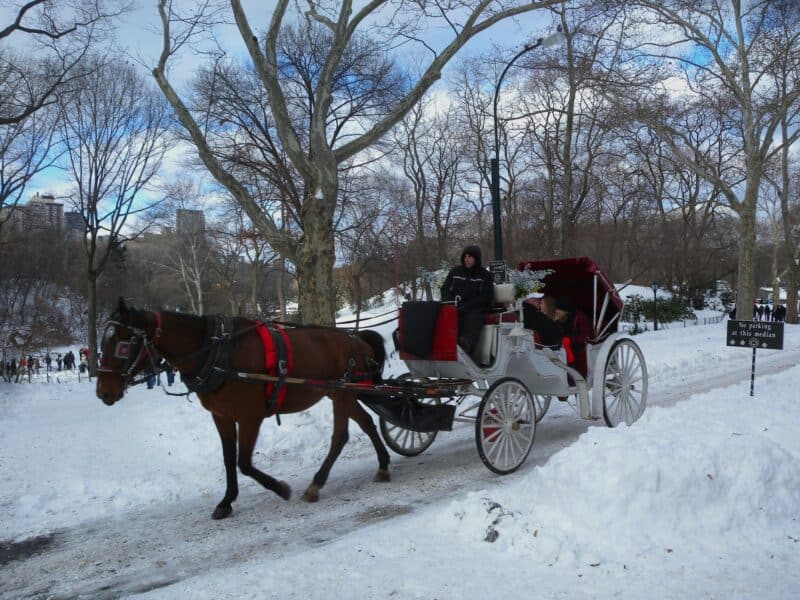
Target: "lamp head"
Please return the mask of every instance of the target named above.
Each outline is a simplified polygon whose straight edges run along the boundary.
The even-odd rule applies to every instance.
[[[540,38],[537,44],[543,48],[549,48],[558,45],[562,44],[566,41],[566,37],[561,30],[561,27],[559,26],[558,30],[552,34],[544,38]]]

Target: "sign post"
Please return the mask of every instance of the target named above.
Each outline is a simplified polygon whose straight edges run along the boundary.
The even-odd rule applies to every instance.
[[[505,283],[506,276],[506,272],[507,268],[504,260],[492,260],[489,264],[489,269],[493,276],[494,284],[500,284]]]
[[[747,348],[752,348],[751,377],[750,396],[754,396],[754,379],[757,348],[783,350],[784,322],[729,320],[727,327],[727,346]]]

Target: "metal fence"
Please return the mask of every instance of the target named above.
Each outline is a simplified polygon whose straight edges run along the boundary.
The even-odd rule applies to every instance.
[[[711,325],[720,323],[727,315],[722,312],[719,316],[690,319],[685,319],[680,321],[668,322],[658,322],[659,329],[669,329],[674,328]],[[635,333],[640,333],[652,330],[652,323],[639,323]],[[624,324],[622,327],[623,332],[628,333],[633,333],[634,325],[628,324]]]
[[[689,326],[710,325],[720,323],[726,315],[721,313],[720,315],[713,317],[707,317],[691,319],[687,319],[670,323],[659,323],[659,326],[665,329],[668,329],[681,326],[685,328]]]

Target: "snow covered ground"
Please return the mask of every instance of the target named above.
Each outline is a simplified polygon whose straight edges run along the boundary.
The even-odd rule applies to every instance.
[[[579,419],[565,403],[555,402],[540,424],[532,453],[519,471],[503,478],[488,472],[476,453],[473,428],[462,424],[440,435],[426,453],[411,459],[393,456],[391,483],[372,483],[376,462],[370,443],[355,427],[317,505],[298,499],[327,450],[332,423],[328,400],[302,414],[284,417],[281,428],[271,419],[262,429],[255,457],[258,466],[291,484],[296,495],[287,503],[240,476],[240,495],[230,519],[212,522],[209,515],[225,490],[219,441],[210,417],[199,404],[138,387],[111,409],[95,398],[93,383],[62,375],[59,383],[0,384],[0,598],[118,597],[132,595],[154,598],[609,598],[800,598],[800,327],[787,324],[784,351],[758,351],[754,397],[749,396],[751,351],[725,347],[725,321],[714,325],[670,329],[636,336],[647,362],[651,386],[648,410],[634,426],[612,429]],[[397,375],[405,369],[395,357],[388,370]],[[387,337],[392,324],[379,328]]]

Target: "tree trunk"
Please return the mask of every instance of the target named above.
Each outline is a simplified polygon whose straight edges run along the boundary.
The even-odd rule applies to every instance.
[[[334,238],[332,221],[336,198],[337,182],[333,182],[331,191],[331,184],[314,198],[305,199],[302,211],[303,239],[298,249],[296,265],[298,282],[302,282],[298,291],[299,308],[302,322],[323,325],[334,325],[336,308],[333,269],[335,258]]]
[[[561,186],[562,200],[562,205],[560,225],[559,247],[560,257],[566,257],[573,256],[575,247],[572,198],[573,188],[573,172],[572,143],[573,139],[576,93],[575,68],[573,62],[572,35],[568,28],[565,11],[561,11],[561,25],[567,35],[566,48],[567,81],[569,86],[568,99],[565,109],[566,117],[561,161],[563,169]]]
[[[87,283],[87,318],[88,344],[89,354],[87,358],[88,364],[88,371],[90,376],[96,376],[97,364],[97,327],[96,329],[97,317],[96,295],[97,287],[97,275],[90,270],[88,274]]]
[[[279,307],[279,316],[281,320],[286,320],[286,300],[284,291],[286,275],[286,259],[281,255],[278,263],[279,267],[277,274],[277,296]]]
[[[756,239],[755,228],[755,211],[749,211],[744,207],[739,214],[739,221],[738,228],[739,238],[737,296],[736,302],[737,314],[749,315],[755,295],[755,270],[754,272]]]
[[[258,296],[257,292],[258,288],[258,268],[259,264],[257,259],[251,265],[251,283],[250,306],[250,314],[255,317],[259,317],[260,310],[258,304]]]
[[[789,266],[787,289],[787,301],[786,305],[787,311],[785,319],[787,323],[798,324],[798,312],[797,308],[798,300],[798,268],[792,265]]]
[[[780,278],[778,272],[778,256],[779,246],[778,242],[779,236],[779,232],[773,229],[773,245],[772,250],[771,273],[773,306],[773,311],[780,303]]]

